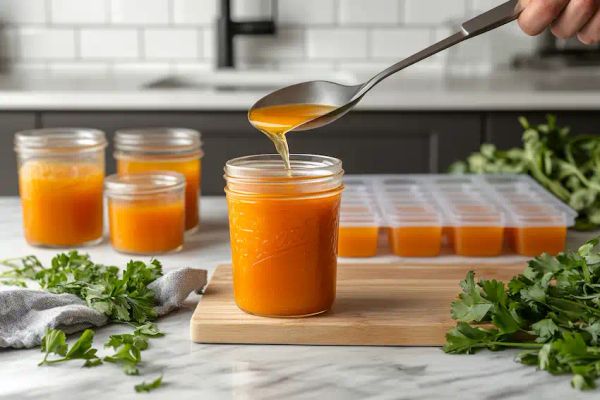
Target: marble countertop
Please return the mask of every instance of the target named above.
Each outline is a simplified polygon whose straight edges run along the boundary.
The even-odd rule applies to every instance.
[[[170,77],[156,74],[132,75],[108,75],[104,76],[76,74],[8,75],[0,77],[0,111],[17,110],[66,110],[71,111],[96,110],[164,110],[191,111],[214,110],[247,110],[255,101],[276,88],[301,81],[320,79],[352,84],[365,81],[370,74],[320,73],[287,73],[260,71],[256,72],[208,72],[204,74]],[[428,111],[433,110],[459,111],[500,110],[597,110],[600,103],[600,70],[576,70],[555,71],[520,71],[508,70],[477,74],[405,71],[382,82],[360,102],[357,109],[376,110]],[[183,84],[187,88],[173,88],[173,81],[175,86]]]
[[[78,362],[48,367],[36,366],[41,357],[39,349],[0,351],[0,399],[30,399],[61,400],[70,398],[119,400],[135,398],[176,399],[350,399],[428,399],[432,398],[467,399],[574,399],[597,398],[599,392],[581,393],[570,388],[568,376],[558,377],[515,363],[513,351],[491,352],[485,351],[472,356],[446,355],[438,348],[227,345],[202,345],[189,341],[189,320],[199,297],[192,294],[181,310],[159,320],[159,326],[167,335],[151,342],[151,347],[142,354],[145,361],[140,377],[125,376],[118,367],[109,365],[93,369],[80,368]],[[222,197],[202,198],[202,228],[186,244],[183,252],[160,257],[167,269],[185,266],[200,267],[212,270],[229,259],[228,233],[225,201]],[[57,251],[28,247],[22,236],[19,204],[17,198],[0,198],[0,258],[30,254],[35,253],[46,263]],[[114,252],[107,243],[85,249],[95,261],[116,264],[127,262],[129,257]],[[143,380],[149,381],[160,373],[164,374],[165,386],[149,394],[136,394],[132,387]],[[123,331],[123,327],[110,326],[97,330],[96,343],[103,343],[109,335]],[[584,239],[585,235],[571,234],[569,239],[572,246]],[[375,261],[387,262],[392,256],[380,256]]]

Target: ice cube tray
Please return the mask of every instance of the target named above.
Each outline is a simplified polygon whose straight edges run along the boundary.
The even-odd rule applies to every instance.
[[[566,229],[574,224],[577,213],[557,199],[527,175],[494,175],[350,175],[346,177],[340,217],[339,255],[343,257],[367,257],[376,255],[379,230],[387,229],[389,247],[394,254],[407,257],[430,257],[439,255],[443,245],[452,249],[456,254],[466,256],[498,256],[506,249],[525,256],[535,256],[544,252],[555,254],[563,250],[566,239]]]

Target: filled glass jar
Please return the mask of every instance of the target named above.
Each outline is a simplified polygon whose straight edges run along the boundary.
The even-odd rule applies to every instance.
[[[22,205],[23,223],[25,238],[32,245],[54,247],[68,247],[94,244],[101,241],[103,232],[103,187],[106,141],[104,132],[98,130],[83,128],[52,128],[24,131],[15,134],[15,150],[17,154],[19,182],[19,191]]]
[[[125,253],[150,255],[177,251],[181,249],[184,241],[185,223],[185,190],[186,180],[182,174],[165,171],[131,174],[112,175],[106,178],[105,191],[108,202],[108,213],[110,240],[114,250]]]
[[[196,130],[181,128],[140,128],[120,130],[115,133],[115,151],[114,156],[117,161],[117,172],[121,174],[157,171],[173,171],[183,174],[186,180],[185,199],[185,229],[190,232],[197,229],[200,221],[199,212],[199,200],[201,189],[201,160],[203,156],[201,137],[200,133]]]
[[[279,155],[257,155],[233,159],[227,162],[225,171],[233,270],[234,297],[239,308],[251,314],[274,317],[299,317],[322,313],[330,309],[335,300],[339,214],[343,173],[341,161],[334,158],[315,155],[290,155],[291,170],[286,170]]]

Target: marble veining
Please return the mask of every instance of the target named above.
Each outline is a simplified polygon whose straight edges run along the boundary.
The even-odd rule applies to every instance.
[[[36,367],[41,355],[38,349],[0,351],[0,399],[110,399],[115,400],[137,398],[174,399],[346,399],[429,399],[433,398],[464,399],[577,399],[598,398],[600,391],[581,393],[570,388],[568,376],[556,377],[513,362],[516,351],[482,352],[473,356],[450,356],[435,348],[230,345],[199,345],[189,341],[189,320],[199,296],[192,295],[181,310],[160,320],[159,325],[167,334],[164,338],[152,341],[151,346],[143,355],[142,377],[125,376],[118,367],[108,365],[93,369],[80,368],[79,361],[48,367]],[[166,269],[189,265],[214,270],[215,266],[229,260],[228,233],[224,198],[203,198],[202,203],[203,219],[201,231],[192,238],[181,253],[161,257]],[[56,251],[30,248],[22,238],[19,206],[16,198],[2,198],[0,202],[0,257],[36,253],[46,262]],[[122,263],[129,258],[113,251],[106,242],[99,246],[86,249],[99,262]],[[136,394],[133,390],[134,384],[152,379],[160,373],[164,374],[165,387],[148,394]],[[98,330],[95,341],[98,347],[111,334],[126,331],[124,326],[113,325]],[[585,235],[571,235],[571,242],[578,242]],[[381,256],[382,261],[392,256]]]

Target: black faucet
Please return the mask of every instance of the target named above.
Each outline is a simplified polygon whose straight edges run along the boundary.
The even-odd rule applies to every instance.
[[[237,22],[231,20],[231,0],[221,0],[221,10],[219,18],[217,20],[217,68],[229,68],[234,67],[233,40],[236,35],[271,35],[276,33],[276,27],[274,19],[276,12],[276,0],[271,0],[272,16],[271,20]]]

